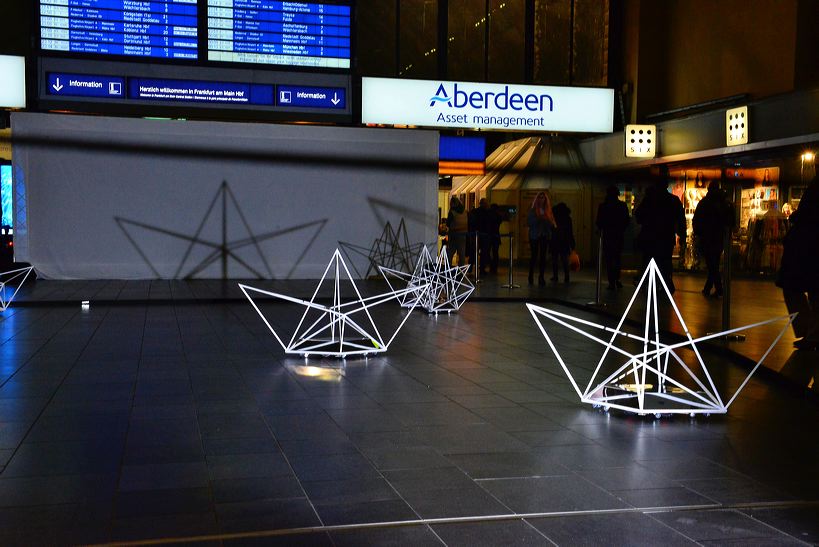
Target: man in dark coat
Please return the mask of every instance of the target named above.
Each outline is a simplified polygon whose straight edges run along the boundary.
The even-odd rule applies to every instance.
[[[782,261],[777,283],[783,290],[783,295],[789,313],[799,312],[793,323],[793,327],[797,340],[793,345],[799,349],[812,350],[819,348],[819,180],[815,176],[803,195],[797,210],[790,216],[790,228],[784,239]]]
[[[635,211],[635,219],[641,226],[641,231],[637,238],[637,243],[643,254],[645,267],[653,258],[669,290],[673,295],[675,289],[672,278],[672,260],[673,250],[676,243],[676,236],[680,237],[681,247],[685,247],[686,229],[685,215],[682,204],[676,196],[668,192],[665,171],[661,171],[661,176],[646,191],[645,197]]]
[[[602,235],[602,251],[609,282],[608,289],[612,290],[623,287],[620,280],[621,268],[621,257],[624,245],[624,233],[630,222],[630,218],[626,204],[619,200],[619,191],[616,186],[612,185],[607,188],[605,201],[598,208],[596,224]]]
[[[720,262],[725,244],[725,237],[734,226],[734,214],[733,209],[724,191],[720,189],[716,181],[712,181],[708,188],[708,193],[697,205],[693,219],[693,229],[699,251],[705,259],[708,275],[702,292],[706,297],[710,296],[711,289],[715,287],[715,296],[721,297],[723,292],[722,277],[720,271]]]
[[[552,211],[556,225],[553,232],[551,243],[553,274],[551,281],[558,282],[558,259],[562,262],[565,283],[570,283],[569,268],[569,255],[576,247],[573,230],[570,208],[565,203],[561,202],[553,207]]]

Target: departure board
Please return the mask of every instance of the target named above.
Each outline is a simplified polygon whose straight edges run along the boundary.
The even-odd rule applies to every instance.
[[[350,30],[351,26],[351,10],[349,5],[312,2],[296,2],[265,0],[208,0],[208,60],[216,61],[268,64],[309,67],[349,69],[351,56]]]
[[[198,58],[198,23],[197,0],[40,0],[41,50],[104,55],[116,55],[154,58],[194,60]]]

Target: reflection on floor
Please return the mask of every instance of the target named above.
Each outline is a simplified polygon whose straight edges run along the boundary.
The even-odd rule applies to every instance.
[[[819,413],[816,402],[754,378],[725,417],[655,419],[603,413],[582,406],[520,303],[470,302],[457,316],[412,315],[387,355],[365,360],[309,361],[287,358],[247,303],[214,304],[181,302],[177,305],[94,305],[85,313],[77,306],[12,306],[0,319],[0,545],[68,544],[204,536],[216,545],[483,545],[622,544],[659,545],[731,543],[805,545],[819,542],[819,440],[815,434]],[[735,385],[746,373],[723,360],[714,369],[720,386]],[[599,348],[578,343],[570,357],[577,363],[593,362]],[[337,527],[380,522],[377,527]]]

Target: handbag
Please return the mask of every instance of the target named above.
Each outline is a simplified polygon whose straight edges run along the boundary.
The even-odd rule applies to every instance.
[[[577,252],[573,250],[570,253],[568,259],[569,263],[569,267],[572,272],[576,272],[580,270],[581,264],[580,258]]]

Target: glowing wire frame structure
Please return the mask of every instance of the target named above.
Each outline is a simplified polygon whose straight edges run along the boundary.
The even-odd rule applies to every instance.
[[[469,265],[450,267],[447,256],[446,246],[443,246],[437,260],[433,259],[429,250],[425,245],[421,251],[414,270],[411,274],[383,266],[378,267],[391,289],[395,290],[389,277],[397,278],[406,282],[408,288],[424,286],[428,287],[423,292],[406,294],[401,301],[402,307],[408,308],[417,306],[431,313],[437,314],[441,312],[451,313],[458,311],[475,289],[467,275]]]
[[[382,336],[370,313],[370,308],[388,301],[423,292],[427,285],[418,286],[364,298],[360,293],[340,252],[336,249],[315,290],[309,301],[240,284],[240,288],[286,353],[302,355],[306,358],[312,355],[345,358],[349,355],[364,355],[385,352],[412,313],[407,313],[388,341]],[[250,292],[302,305],[306,308],[290,340],[286,344],[262,312]],[[333,281],[332,305],[326,306],[314,302],[327,277]],[[342,303],[341,285],[342,274],[346,275],[358,299]],[[355,314],[362,318],[358,321],[354,319]]]
[[[612,408],[642,415],[654,414],[658,417],[664,414],[725,414],[731,405],[790,325],[796,314],[788,315],[697,338],[693,338],[656,264],[652,260],[643,275],[616,329],[527,303],[528,309],[582,402],[608,410]],[[783,328],[726,404],[716,387],[697,346],[701,342],[779,321],[786,321]],[[604,346],[604,351],[585,389],[581,390],[544,326],[543,318],[552,321]],[[660,342],[658,306],[658,285],[662,288],[685,334],[686,341],[669,344]],[[648,291],[643,335],[639,336],[621,330],[626,318],[644,285]],[[699,378],[674,350],[689,349],[693,351],[704,378]],[[606,374],[601,374],[604,362],[610,354],[625,358],[625,362]],[[616,345],[617,339],[642,342],[642,352],[634,354]],[[679,375],[690,384],[695,384],[696,388],[689,387],[669,374],[669,365],[680,368]],[[647,376],[657,379],[657,385],[653,386],[646,383]],[[593,333],[594,329],[602,331],[601,337]],[[607,340],[602,337],[609,332],[611,337]]]
[[[0,273],[0,312],[5,311],[11,304],[21,287],[33,270],[33,266]],[[10,296],[8,296],[8,284],[20,278],[21,276],[22,278],[14,289]]]

